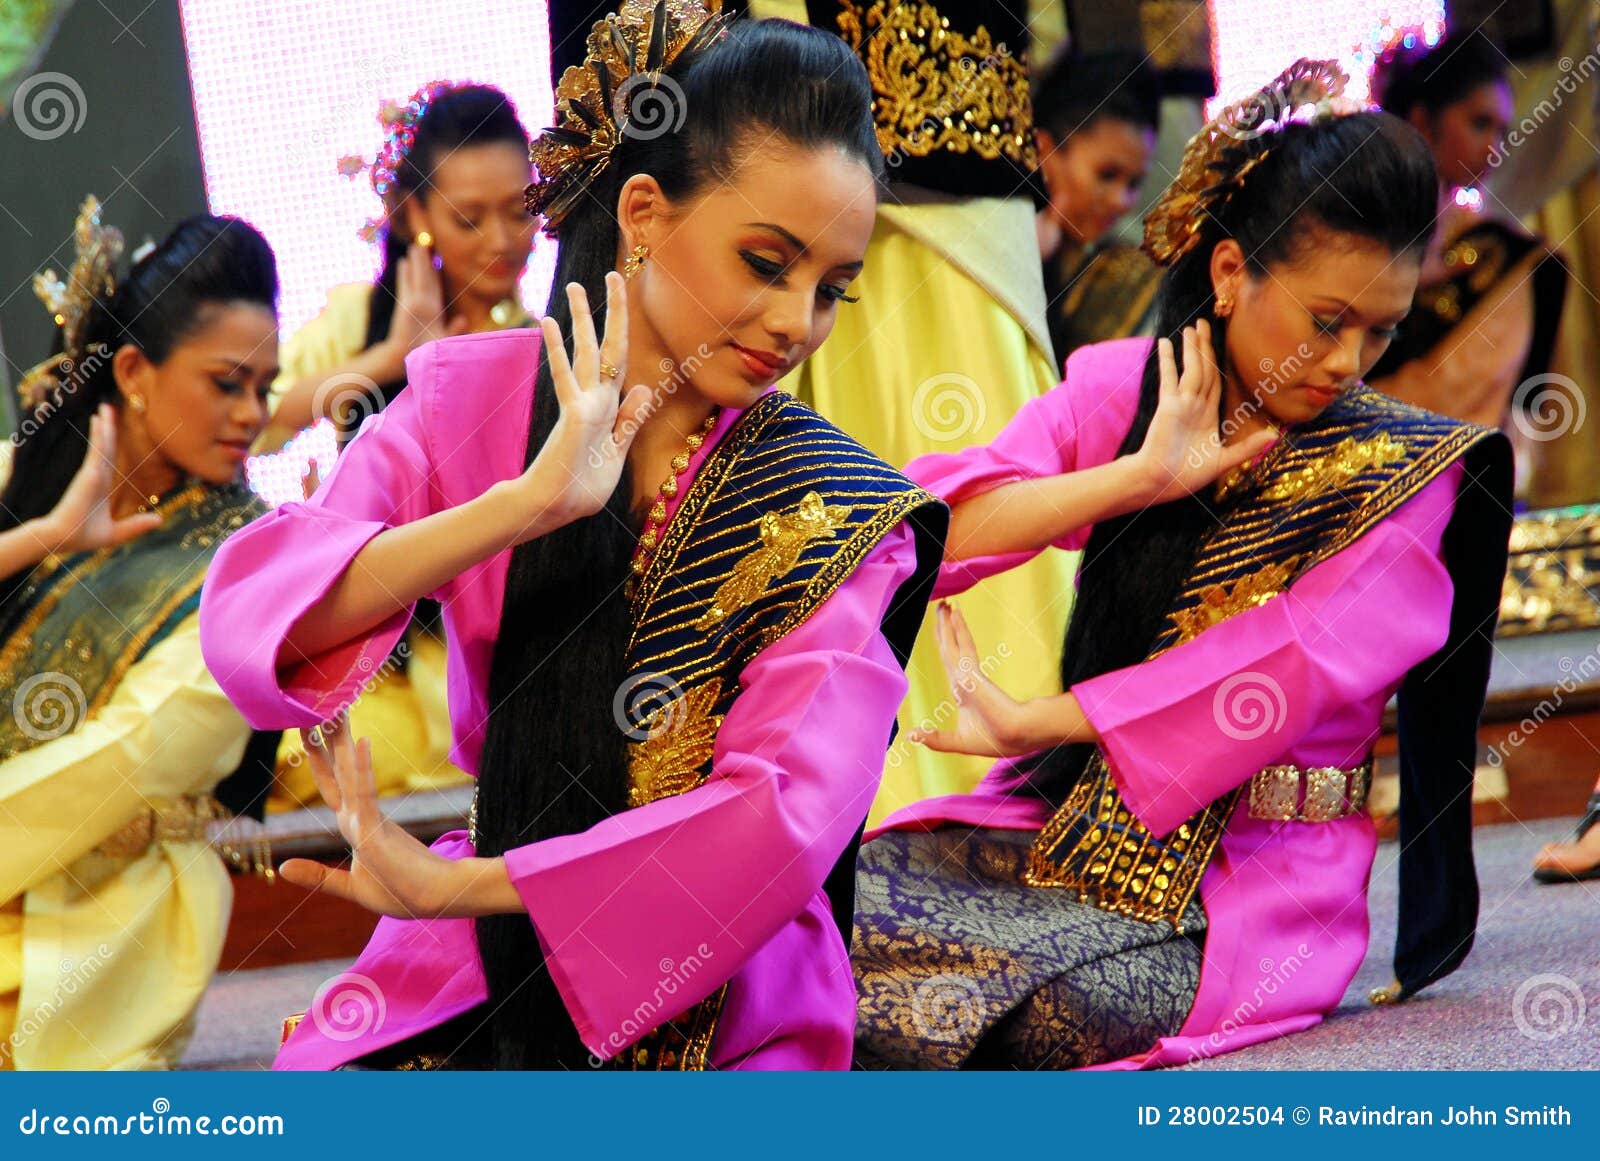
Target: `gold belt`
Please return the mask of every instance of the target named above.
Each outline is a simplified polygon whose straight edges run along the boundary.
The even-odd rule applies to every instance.
[[[1373,764],[1370,758],[1358,768],[1348,770],[1336,767],[1301,768],[1293,765],[1276,765],[1262,769],[1250,779],[1248,812],[1251,818],[1274,821],[1328,822],[1359,814],[1365,809],[1372,780]]]
[[[93,849],[93,853],[106,857],[127,859],[139,857],[158,844],[168,842],[212,842],[211,823],[230,823],[234,816],[209,793],[156,800]],[[244,835],[236,835],[226,826],[215,836],[214,844],[223,858],[237,873],[257,875],[272,883],[276,879],[275,866],[270,843],[264,830]]]
[[[226,813],[211,795],[187,795],[176,799],[154,801],[95,848],[95,853],[116,858],[136,857],[158,843],[169,842],[206,841],[210,822],[228,817]]]

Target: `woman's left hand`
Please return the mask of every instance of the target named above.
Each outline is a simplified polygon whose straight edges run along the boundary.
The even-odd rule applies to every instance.
[[[499,907],[485,906],[479,885],[482,868],[472,864],[498,864],[503,878],[503,861],[482,859],[450,860],[438,855],[383,814],[377,799],[369,739],[351,740],[345,719],[301,733],[309,762],[323,800],[335,810],[340,831],[350,845],[353,857],[348,871],[304,859],[288,859],[279,870],[284,879],[296,885],[347,899],[377,914],[411,919],[473,916],[497,912]]]
[[[1020,703],[988,679],[965,619],[950,603],[941,601],[936,608],[936,638],[940,655],[950,681],[957,712],[954,729],[919,729],[909,732],[911,740],[934,750],[997,757],[1026,755],[1062,739],[1050,739],[1040,735],[1039,703]]]

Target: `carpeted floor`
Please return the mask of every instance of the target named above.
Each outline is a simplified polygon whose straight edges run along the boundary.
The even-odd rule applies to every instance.
[[[1339,1010],[1319,1027],[1194,1066],[1209,1069],[1600,1069],[1600,881],[1551,887],[1535,885],[1528,875],[1530,856],[1542,843],[1568,835],[1570,820],[1483,827],[1476,832],[1476,851],[1483,896],[1480,930],[1474,950],[1461,970],[1408,1004],[1375,1010],[1364,1001],[1370,988],[1390,982],[1396,892],[1394,843],[1380,847],[1372,891],[1373,938],[1367,959]],[[266,1068],[277,1045],[281,1018],[305,1008],[318,986],[346,965],[341,960],[219,976],[203,1000],[184,1066],[197,1069]]]

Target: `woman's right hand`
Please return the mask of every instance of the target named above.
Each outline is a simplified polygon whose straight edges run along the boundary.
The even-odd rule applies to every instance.
[[[572,316],[573,350],[570,359],[558,324],[548,317],[541,320],[541,330],[560,408],[559,418],[534,461],[519,480],[535,506],[553,513],[562,524],[599,512],[617,487],[631,444],[650,409],[650,389],[640,384],[625,390],[628,322],[625,283],[619,272],[606,275],[607,313],[604,339],[597,338],[588,298],[582,286],[573,282],[566,288]],[[601,370],[616,370],[614,378]]]
[[[1192,494],[1237,467],[1254,459],[1275,441],[1279,433],[1273,429],[1256,432],[1229,446],[1219,434],[1219,410],[1223,395],[1221,374],[1217,366],[1209,321],[1203,319],[1183,329],[1183,372],[1179,375],[1170,339],[1158,339],[1159,395],[1157,409],[1136,458],[1146,490],[1143,500],[1148,504],[1162,503]]]
[[[110,498],[115,482],[116,420],[111,405],[102,403],[90,420],[89,443],[83,462],[60,499],[43,521],[53,551],[67,554],[119,545],[160,526],[161,517],[158,513],[145,512],[118,519],[111,515]]]
[[[398,263],[396,273],[395,308],[387,341],[402,365],[405,356],[421,344],[466,332],[466,319],[449,320],[441,276],[434,268],[431,250],[414,242]]]

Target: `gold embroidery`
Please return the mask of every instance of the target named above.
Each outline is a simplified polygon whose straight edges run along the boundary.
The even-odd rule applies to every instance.
[[[1307,465],[1279,478],[1260,495],[1262,501],[1297,500],[1343,486],[1363,472],[1392,465],[1403,461],[1407,454],[1405,445],[1386,432],[1358,442],[1353,436],[1342,441],[1327,454]]]
[[[1262,605],[1280,593],[1294,572],[1299,557],[1295,556],[1283,561],[1267,564],[1257,572],[1229,584],[1218,583],[1205,590],[1197,605],[1172,614],[1169,618],[1178,629],[1177,643],[1187,642],[1205,630],[1247,609]]]
[[[997,46],[986,28],[979,26],[969,37],[953,29],[933,4],[924,2],[891,3],[876,0],[866,9],[848,0],[842,0],[838,21],[842,37],[863,59],[872,83],[879,144],[887,157],[899,153],[922,158],[944,149],[957,154],[972,152],[989,161],[1004,156],[1032,171],[1038,164],[1026,63],[1003,44]]]
[[[795,567],[803,550],[816,539],[833,538],[850,512],[848,507],[825,504],[817,492],[808,492],[792,512],[784,515],[768,513],[762,517],[759,532],[761,543],[733,566],[727,579],[718,588],[708,609],[693,625],[701,631],[715,627],[763,594],[771,583]]]
[[[681,693],[672,702],[656,709],[645,724],[649,731],[645,739],[630,746],[629,770],[630,774],[629,806],[636,807],[698,787],[707,774],[723,715],[710,712],[722,700],[723,680],[715,677]]]

